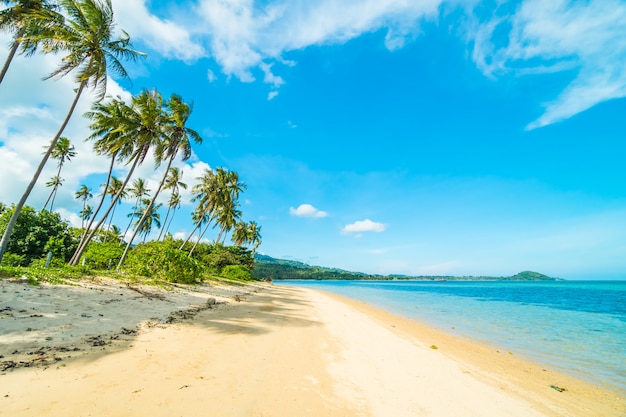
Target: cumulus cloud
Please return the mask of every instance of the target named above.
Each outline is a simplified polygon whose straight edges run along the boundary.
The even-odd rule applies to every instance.
[[[386,227],[385,225],[381,223],[375,222],[369,219],[366,219],[361,221],[357,221],[351,224],[346,225],[342,230],[347,233],[377,232],[378,233],[385,231]]]
[[[317,209],[313,205],[309,204],[301,204],[298,208],[290,207],[290,214],[294,216],[300,217],[319,218],[327,217],[328,213],[324,211]]]
[[[487,76],[496,77],[505,73],[512,73],[520,75],[549,73],[566,70],[576,70],[575,77],[556,98],[545,104],[545,111],[539,118],[528,125],[528,129],[538,128],[564,120],[607,100],[626,97],[626,3],[618,0],[593,0],[585,2],[526,0],[518,8],[510,9],[508,14],[494,16],[484,22],[476,21],[469,35],[474,43],[473,58],[477,65]],[[503,30],[507,38],[502,40]]]

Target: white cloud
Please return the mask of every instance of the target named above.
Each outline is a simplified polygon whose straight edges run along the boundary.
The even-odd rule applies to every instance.
[[[210,69],[209,69],[207,73],[207,78],[210,83],[212,83],[216,81],[217,79],[217,77],[214,72]]]
[[[545,73],[576,69],[576,76],[554,100],[546,104],[544,113],[536,120],[530,123],[526,128],[533,129],[564,120],[607,100],[626,97],[626,3],[618,0],[593,0],[586,2],[526,0],[509,15],[492,17],[489,21],[476,23],[471,33],[474,43],[473,58],[480,69],[488,76],[497,76],[510,71],[519,75]],[[494,35],[508,29],[506,42]]]
[[[297,208],[290,207],[290,214],[294,216],[301,217],[320,218],[327,217],[328,213],[320,210],[309,204],[302,204]]]
[[[141,39],[152,49],[169,58],[174,58],[189,61],[208,55],[201,45],[191,39],[192,34],[185,24],[161,19],[150,13],[146,7],[146,0],[126,0],[114,2],[114,15],[119,28],[128,31],[133,43],[137,39]]]
[[[279,95],[279,92],[277,91],[271,91],[268,93],[267,100],[269,101],[273,100],[275,97]]]
[[[351,224],[346,225],[343,229],[343,232],[350,233],[372,232],[376,232],[380,233],[386,230],[386,226],[382,223],[374,222],[369,219],[366,219],[362,221],[357,221]]]

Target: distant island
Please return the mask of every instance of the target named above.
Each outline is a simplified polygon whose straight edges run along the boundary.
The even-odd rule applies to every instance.
[[[399,275],[395,274],[389,275],[368,274],[359,272],[353,272],[340,269],[309,265],[298,261],[279,259],[265,255],[254,254],[255,267],[252,273],[254,278],[262,280],[286,280],[290,279],[303,280],[395,280],[456,281],[478,280],[507,281],[552,281],[561,280],[537,272],[529,271],[524,271],[512,276],[504,277],[482,276],[427,276],[423,275],[417,276]]]

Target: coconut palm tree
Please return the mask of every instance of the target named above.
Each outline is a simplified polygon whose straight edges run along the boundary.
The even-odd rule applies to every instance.
[[[61,16],[51,12],[56,9],[56,5],[48,1],[34,0],[23,0],[19,1],[3,0],[4,5],[8,7],[0,11],[0,30],[9,32],[13,34],[13,38],[7,58],[0,72],[0,84],[1,84],[7,72],[9,67],[21,44],[22,37],[26,35],[35,33],[37,29],[37,25],[33,25],[33,20],[41,20],[45,14],[50,19],[57,19]],[[37,47],[37,43],[31,43],[28,48],[23,47],[21,53],[29,56],[36,52]]]
[[[217,180],[220,184],[219,191],[216,195],[216,226],[220,225],[220,231],[215,241],[219,242],[222,235],[225,240],[226,233],[234,227],[237,221],[241,216],[241,211],[238,209],[239,205],[238,200],[240,192],[248,187],[243,182],[239,182],[239,177],[237,173],[233,171],[227,171]]]
[[[59,186],[62,185],[62,180],[60,176],[61,170],[65,162],[76,156],[75,146],[71,144],[69,139],[61,136],[50,156],[54,159],[59,160],[57,174],[53,179],[55,178],[59,179],[53,185],[51,193],[42,210],[43,211],[52,197],[50,211],[52,211],[54,202]],[[50,186],[48,182],[46,185]]]
[[[51,212],[53,209],[54,200],[56,195],[56,192],[59,186],[61,186],[64,180],[59,176],[58,175],[51,178],[50,181],[46,182],[46,186],[48,187],[52,187],[52,190],[42,209],[42,211],[46,209],[48,202],[51,202],[50,209]]]
[[[177,192],[172,194],[168,202],[168,210],[167,214],[169,215],[171,209],[171,215],[168,222],[168,217],[166,214],[166,218],[164,221],[165,226],[159,236],[158,241],[161,237],[161,234],[164,234],[164,239],[168,232],[172,222],[176,211],[181,205],[181,195]]]
[[[150,233],[152,229],[153,225],[160,229],[161,225],[160,220],[160,215],[157,211],[161,208],[162,204],[153,205],[151,199],[142,199],[142,205],[136,215],[138,219],[135,224],[136,227],[140,227],[140,231],[139,236],[143,235],[143,242],[145,243],[146,238]],[[139,225],[140,219],[144,219],[143,223]],[[145,211],[149,211],[147,215]]]
[[[153,132],[153,139],[155,142],[155,159],[157,166],[165,159],[167,159],[167,166],[161,181],[154,194],[151,201],[153,206],[165,182],[171,166],[175,158],[180,154],[183,161],[185,161],[191,157],[191,140],[197,143],[201,143],[202,139],[196,131],[186,126],[187,122],[192,111],[192,106],[184,102],[180,96],[173,94],[167,102],[166,106],[169,111],[165,115],[164,119],[160,115],[153,120],[152,109],[146,108],[149,117],[147,119],[159,130]],[[151,213],[149,205],[145,211],[142,219],[140,219],[134,232],[127,244],[118,264],[118,269],[122,265],[136,235],[141,228],[144,220]]]
[[[124,233],[125,237],[132,224],[134,219],[139,211],[140,207],[140,203],[144,197],[149,196],[150,191],[147,187],[145,180],[141,178],[137,178],[133,183],[131,187],[128,189],[128,193],[133,197],[135,197],[135,203],[133,207],[133,212],[129,216],[130,220]]]
[[[126,124],[127,116],[132,110],[119,96],[105,103],[100,102],[93,105],[90,112],[85,113],[85,117],[92,121],[90,128],[93,132],[86,140],[94,140],[93,148],[96,154],[109,157],[110,161],[105,188],[97,207],[86,228],[89,232],[84,235],[78,245],[76,250],[69,263],[75,266],[89,242],[96,234],[108,216],[109,212],[114,207],[117,200],[108,207],[105,214],[92,230],[92,226],[104,203],[116,161],[123,162],[128,160],[134,150],[134,139],[125,133],[124,128]],[[125,180],[125,185],[132,175],[135,165],[133,165]]]
[[[172,208],[177,209],[180,205],[180,199],[179,190],[180,188],[187,189],[187,184],[182,181],[183,171],[177,167],[171,167],[166,178],[163,186],[163,190],[172,190],[168,204],[168,208],[166,214],[163,224],[167,226],[168,219]],[[157,240],[161,240],[161,237],[166,228],[162,228]]]
[[[120,180],[113,176],[111,178],[111,182],[108,187],[104,193],[109,195],[111,199],[111,204],[113,208],[110,214],[110,218],[104,240],[106,243],[108,233],[111,229],[112,224],[115,213],[116,204],[117,205],[121,204],[123,199],[127,198],[127,192],[124,188],[124,183]]]
[[[25,33],[20,39],[26,51],[39,46],[45,52],[61,52],[66,54],[61,60],[61,65],[44,79],[62,77],[75,70],[75,78],[79,84],[73,101],[67,114],[16,207],[0,242],[0,262],[9,242],[10,237],[20,212],[38,179],[40,174],[74,112],[79,99],[85,88],[94,88],[100,101],[106,92],[108,68],[122,77],[127,77],[127,73],[118,58],[134,60],[146,54],[131,49],[130,38],[125,31],[120,39],[112,39],[114,26],[113,11],[110,0],[58,0],[67,17],[60,16],[56,19],[50,19],[48,14],[34,14],[30,22],[38,29],[33,33]]]
[[[186,239],[181,245],[179,249],[182,250],[184,246],[188,243],[191,238],[202,225],[210,221],[215,206],[214,203],[217,186],[216,173],[209,169],[205,169],[204,174],[200,177],[195,178],[200,181],[192,187],[192,201],[198,203],[192,215],[192,219],[194,223],[194,227]],[[221,172],[224,168],[218,168],[217,173]]]
[[[93,214],[93,210],[92,206],[88,205],[84,205],[82,210],[79,213],[79,217],[81,218],[82,222],[81,226],[84,230],[85,229],[85,225],[87,221]]]
[[[79,190],[75,192],[75,198],[83,201],[83,210],[85,209],[87,200],[89,200],[94,196],[91,192],[91,190],[88,186],[84,184],[80,186]]]
[[[254,254],[261,242],[260,227],[256,222],[252,221],[248,223],[242,222],[244,221],[239,221],[235,226],[231,237],[236,246],[240,246],[248,244],[252,245],[252,253]]]

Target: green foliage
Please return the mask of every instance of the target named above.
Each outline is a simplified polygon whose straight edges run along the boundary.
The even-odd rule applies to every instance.
[[[244,281],[248,281],[253,279],[249,269],[242,265],[226,265],[222,270],[220,275],[227,279]]]
[[[103,270],[113,268],[116,266],[123,252],[123,247],[120,247],[119,243],[115,242],[97,242],[91,241],[83,255],[85,259],[85,267],[86,267],[98,270]],[[82,260],[78,262],[82,266]]]
[[[72,285],[72,280],[78,280],[86,275],[86,271],[76,267],[70,267],[66,265],[61,267],[57,267],[43,268],[43,262],[36,261],[34,266],[26,267],[0,267],[0,277],[14,278],[25,277],[31,285],[37,285],[42,282],[46,282],[52,284],[67,284]]]
[[[11,253],[7,253],[3,256],[2,261],[2,266],[15,267],[21,266],[25,266],[27,265],[27,261],[25,256]]]
[[[178,249],[173,241],[157,242],[154,241],[136,246],[129,254],[124,265],[124,270],[129,272],[147,277],[154,278],[164,279],[171,282],[191,284],[201,282],[203,278],[202,275],[203,270],[202,266],[196,259],[189,257],[187,253]]]
[[[35,211],[32,207],[24,206],[19,216],[7,248],[7,253],[24,256],[26,263],[45,257],[48,251],[52,251],[55,256],[66,260],[73,252],[77,244],[69,229],[68,224],[62,220],[59,214],[44,210],[40,212]],[[4,233],[15,208],[11,208],[0,215],[0,234]]]

